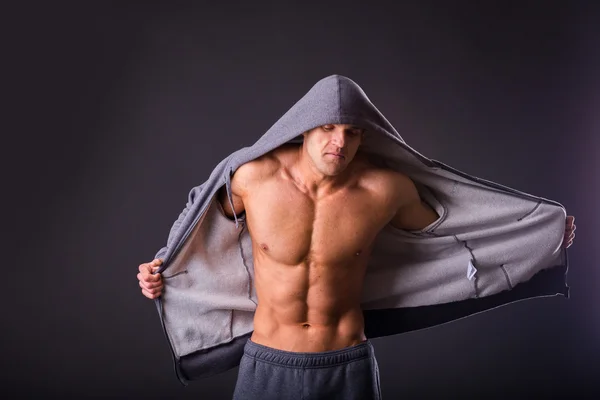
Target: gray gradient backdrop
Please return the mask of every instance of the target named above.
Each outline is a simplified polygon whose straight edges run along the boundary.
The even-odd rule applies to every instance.
[[[182,387],[174,375],[169,350],[153,303],[142,296],[136,281],[137,265],[152,259],[185,203],[190,188],[204,181],[214,166],[229,153],[254,141],[321,77],[336,73],[354,78],[413,148],[471,174],[560,202],[576,217],[577,239],[570,252],[572,299],[556,298],[526,301],[434,329],[375,340],[384,398],[422,398],[444,393],[444,398],[491,395],[514,398],[536,393],[548,398],[568,391],[575,395],[600,394],[599,246],[597,238],[600,159],[600,64],[597,25],[599,13],[585,2],[511,1],[474,6],[466,2],[399,2],[395,6],[374,3],[310,6],[304,1],[263,6],[247,3],[236,5],[119,5],[115,2],[37,6],[5,13],[13,23],[8,27],[6,91],[11,101],[7,118],[16,123],[4,133],[5,220],[9,221],[4,256],[0,393],[41,394],[228,399],[232,393],[237,370]]]

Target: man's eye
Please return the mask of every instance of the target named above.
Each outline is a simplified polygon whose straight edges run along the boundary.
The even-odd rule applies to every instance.
[[[328,131],[333,129],[333,126],[331,125],[324,125],[323,128],[324,130]]]

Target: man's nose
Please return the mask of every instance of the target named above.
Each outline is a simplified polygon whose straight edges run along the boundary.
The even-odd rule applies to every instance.
[[[339,147],[344,147],[345,143],[346,135],[344,131],[335,131],[333,134],[333,144],[334,144]]]

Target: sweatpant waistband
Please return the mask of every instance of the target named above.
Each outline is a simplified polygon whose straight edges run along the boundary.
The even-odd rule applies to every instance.
[[[249,339],[244,348],[244,355],[253,358],[257,360],[290,367],[324,367],[347,363],[351,361],[362,359],[370,357],[374,357],[374,350],[371,342],[367,340],[356,345],[341,349],[323,352],[292,352],[271,348],[254,342]]]

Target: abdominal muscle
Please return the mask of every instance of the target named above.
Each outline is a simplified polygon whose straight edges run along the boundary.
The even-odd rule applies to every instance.
[[[251,340],[256,343],[281,350],[297,352],[320,352],[334,350],[352,346],[365,341],[363,316],[360,301],[365,265],[365,256],[358,257],[349,264],[341,265],[323,265],[313,262],[307,262],[294,266],[278,264],[259,256],[255,268],[255,282],[258,300],[254,321],[254,330]]]

